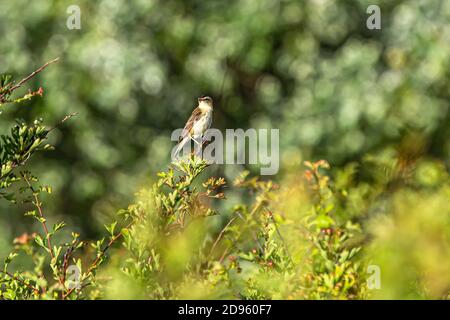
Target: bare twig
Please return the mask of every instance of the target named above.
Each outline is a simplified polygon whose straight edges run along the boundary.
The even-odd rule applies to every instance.
[[[6,101],[5,97],[10,94],[32,78],[37,74],[44,70],[47,66],[58,61],[60,57],[58,57],[46,63],[42,66],[36,70],[34,71],[26,77],[21,80],[16,84],[12,86],[0,95],[0,104],[9,102],[11,101]]]
[[[226,230],[238,217],[237,216],[230,219],[230,220],[223,229],[222,229],[213,245],[210,251],[209,256],[211,256],[217,244],[218,244]]]
[[[51,132],[62,125],[64,122],[77,115],[78,115],[78,112],[74,112],[72,113],[67,115],[57,124],[53,127],[48,130],[47,134]]]
[[[228,252],[229,248],[230,247],[226,247],[225,251],[224,251],[219,260],[220,263],[223,263],[223,261],[225,258]]]

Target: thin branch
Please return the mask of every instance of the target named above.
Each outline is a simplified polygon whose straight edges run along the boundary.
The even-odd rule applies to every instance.
[[[96,267],[97,269],[97,265],[102,257],[105,256],[107,250],[111,247],[113,243],[123,236],[123,234],[121,230],[116,236],[112,237],[108,243],[91,265],[89,269],[88,270],[88,274],[90,274]],[[134,223],[134,221],[132,221],[123,229],[129,229]]]
[[[47,135],[54,130],[60,126],[66,121],[75,116],[78,115],[78,112],[75,112],[65,116],[60,122],[53,127],[51,128],[47,131]],[[29,158],[29,151],[23,156],[26,157],[22,162],[12,162],[11,165],[11,169],[15,169],[16,167],[24,165]],[[4,178],[8,175],[11,174],[12,171],[9,172],[4,174],[0,176],[0,180]]]
[[[77,115],[78,115],[78,112],[74,112],[72,113],[67,115],[57,124],[53,127],[48,130],[47,134],[51,132],[62,125],[64,122]]]
[[[84,279],[82,281],[86,280],[98,266],[102,258],[105,256],[106,252],[114,243],[116,241],[123,236],[123,234],[121,230],[116,236],[112,237],[108,243],[103,249],[99,255],[96,258],[89,268]],[[76,286],[69,289],[64,295],[63,293],[62,299],[65,300],[76,288]],[[129,229],[134,223],[134,221],[132,221],[123,229]]]
[[[228,252],[229,248],[230,247],[226,247],[225,251],[224,251],[219,260],[220,263],[223,263],[223,261],[225,258]]]
[[[265,209],[270,213],[270,218],[272,221],[275,227],[275,229],[285,249],[287,254],[291,261],[292,263],[292,257],[289,250],[286,242],[280,231],[277,223],[273,215],[271,210],[266,205]]]
[[[30,289],[34,291],[35,294],[39,295],[39,290],[26,282],[25,280],[21,279],[6,271],[0,270],[0,273],[6,274],[6,275],[15,280],[18,281]]]
[[[33,195],[34,201],[33,203],[38,210],[39,215],[41,219],[39,220],[44,230],[45,236],[47,240],[47,245],[50,252],[51,258],[54,259],[54,255],[53,252],[50,238],[49,233],[43,213],[42,207],[40,204],[39,197],[38,197],[36,192],[31,184],[29,178],[25,175],[27,174],[22,174],[22,176],[26,182]]]
[[[71,244],[69,248],[66,251],[64,255],[63,261],[62,272],[62,281],[65,282],[67,271],[69,265],[69,261],[75,248],[75,245],[78,243],[74,242],[76,243]]]
[[[256,235],[253,230],[250,230],[252,236],[254,241],[255,241],[260,251],[261,252],[265,251],[264,250],[258,240]],[[246,221],[243,217],[239,212],[236,212],[236,213],[245,224]],[[252,212],[256,212],[257,207],[259,207],[259,205],[257,205],[254,210],[253,209],[249,216],[250,216],[254,213]]]
[[[210,251],[209,256],[211,256],[217,244],[218,244],[226,230],[238,217],[237,216],[230,219],[230,220],[223,229],[222,229],[213,245]]]
[[[47,244],[52,261],[54,258],[55,260],[55,255],[54,255],[52,247],[50,238],[51,238],[46,224],[46,220],[44,216],[40,200],[39,199],[38,194],[34,189],[28,177],[24,174],[22,174],[22,176],[26,182],[33,195],[34,201],[33,203],[38,210],[39,215],[41,219],[39,220],[44,230],[45,236],[47,240]],[[65,290],[66,290],[65,282],[59,272],[56,275],[58,279],[58,281]]]
[[[265,251],[264,250],[258,240],[256,235],[253,230],[250,230],[253,239],[257,245],[261,253],[262,252]],[[258,202],[254,207],[248,216],[249,217],[251,217],[261,208],[262,204],[261,202]],[[231,247],[227,247],[221,256],[219,260],[220,263],[222,263],[230,248]],[[239,218],[245,223],[246,222],[245,218],[237,211],[234,213],[238,216],[234,218],[240,217]],[[235,219],[232,219],[229,224],[231,224],[231,222]],[[229,225],[225,226],[228,227],[228,226]]]
[[[60,57],[58,57],[46,63],[42,66],[36,70],[31,73],[31,74],[24,78],[16,84],[12,86],[12,87],[8,89],[0,95],[0,103],[4,103],[9,101],[4,101],[6,95],[10,94],[32,78],[37,74],[44,70],[47,66],[58,61]]]

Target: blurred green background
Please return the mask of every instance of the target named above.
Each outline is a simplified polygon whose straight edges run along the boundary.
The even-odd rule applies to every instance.
[[[6,133],[15,117],[30,120],[42,117],[50,127],[72,111],[80,114],[52,134],[50,140],[56,147],[56,151],[38,154],[29,164],[30,169],[38,175],[42,183],[52,185],[54,192],[45,204],[47,214],[57,221],[63,219],[86,238],[98,237],[102,226],[117,209],[126,206],[133,198],[133,193],[159,170],[165,169],[170,160],[172,130],[182,127],[194,107],[198,96],[208,94],[215,99],[213,127],[220,128],[280,128],[281,175],[287,170],[300,167],[305,159],[327,159],[334,167],[360,160],[367,154],[395,148],[412,157],[424,156],[441,161],[448,171],[450,146],[449,106],[450,86],[450,2],[443,0],[384,1],[368,0],[313,0],[175,1],[140,0],[134,1],[0,0],[0,73],[8,72],[20,79],[55,56],[61,59],[32,80],[31,86],[44,86],[44,97],[13,106],[3,105],[0,116],[1,134]],[[0,257],[9,251],[13,238],[30,228],[30,219],[23,217],[23,207],[4,202],[0,203]],[[366,29],[367,8],[372,3],[381,7],[382,30]],[[70,30],[66,27],[67,9],[72,3],[81,7],[81,30]],[[224,166],[215,170],[229,177],[240,168]]]

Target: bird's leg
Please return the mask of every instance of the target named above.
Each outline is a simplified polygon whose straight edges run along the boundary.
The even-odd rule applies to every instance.
[[[202,143],[198,142],[197,139],[199,137],[201,137],[201,135],[196,135],[198,136],[191,136],[191,138],[197,146],[194,145],[194,154],[201,157],[202,155],[201,156],[202,147]]]
[[[191,136],[190,135],[191,140],[193,140],[195,144],[196,144],[200,146],[201,144],[197,141],[195,137]]]

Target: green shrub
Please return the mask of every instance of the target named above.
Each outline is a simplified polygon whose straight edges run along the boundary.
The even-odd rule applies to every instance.
[[[11,129],[10,134],[1,136],[0,147],[0,198],[23,204],[30,203],[33,207],[24,214],[33,218],[42,226],[42,232],[29,234],[25,233],[14,240],[15,248],[4,260],[0,273],[0,299],[62,299],[78,297],[82,292],[85,286],[94,282],[95,269],[101,264],[106,250],[112,243],[101,249],[103,239],[93,246],[97,249],[96,257],[84,273],[82,272],[82,260],[75,257],[76,252],[85,245],[77,233],[71,231],[71,240],[55,244],[54,238],[65,226],[64,222],[56,223],[49,229],[47,218],[41,198],[41,193],[51,193],[52,187],[37,185],[38,178],[24,169],[27,162],[37,151],[50,150],[54,147],[44,143],[52,130],[76,114],[71,114],[63,118],[57,126],[47,129],[42,119],[36,120],[31,126],[19,120]],[[43,88],[31,91],[19,98],[13,98],[13,92],[57,59],[49,62],[18,82],[14,82],[10,76],[4,74],[0,78],[0,107],[8,103],[16,104],[29,100],[36,95],[43,96]],[[10,271],[9,267],[17,259],[23,256],[31,260],[33,266],[31,270],[22,271],[16,267],[16,271]],[[79,273],[75,278],[70,274],[73,266]]]
[[[443,162],[389,146],[374,155],[368,153],[359,163],[349,163],[342,168],[331,168],[327,161],[305,162],[306,170],[297,168],[280,177],[277,182],[251,175],[246,170],[238,175],[232,184],[227,184],[224,178],[210,176],[208,163],[194,156],[171,164],[167,171],[158,174],[158,179],[153,185],[138,192],[134,203],[119,212],[119,219],[105,226],[108,236],[93,242],[82,241],[76,232],[64,232],[66,225],[63,221],[51,224],[41,195],[53,191],[50,186],[39,185],[38,178],[24,167],[35,152],[53,149],[45,141],[54,128],[47,129],[42,120],[37,120],[31,126],[19,120],[0,141],[0,198],[27,207],[25,215],[34,218],[41,231],[23,234],[14,240],[14,249],[4,260],[0,273],[0,299],[99,299],[103,298],[148,299],[339,299],[396,298],[447,299],[450,291],[450,252],[449,207],[450,189],[448,171]],[[42,93],[42,88],[19,98],[11,97],[16,86],[9,77],[1,77],[0,104],[19,103]],[[240,194],[239,200],[227,199],[226,194]],[[375,278],[379,286],[372,287],[367,284]],[[379,274],[373,274],[369,270],[379,270]],[[30,76],[17,83],[22,85]],[[104,265],[108,253],[110,261]],[[58,125],[69,119],[69,114]]]
[[[348,243],[359,230],[358,226],[347,221],[341,225],[333,219],[333,195],[328,184],[328,177],[321,174],[318,169],[327,165],[324,161],[311,164],[309,187],[311,201],[303,203],[305,214],[287,216],[278,210],[281,198],[279,186],[271,181],[263,181],[244,172],[235,181],[232,187],[243,189],[250,195],[252,200],[247,204],[235,204],[231,213],[217,228],[210,220],[218,213],[208,204],[213,199],[224,199],[225,180],[221,178],[206,178],[199,185],[198,180],[207,167],[207,163],[194,157],[186,161],[176,163],[166,172],[158,174],[159,179],[151,189],[141,190],[137,195],[138,201],[121,212],[132,227],[122,230],[124,251],[116,264],[121,268],[122,274],[112,267],[108,268],[103,275],[112,277],[112,283],[105,288],[107,297],[160,299],[195,298],[263,299],[326,298],[361,298],[365,296],[365,278],[362,271],[362,265],[357,258],[360,247]],[[293,242],[286,240],[298,231],[297,238]]]

